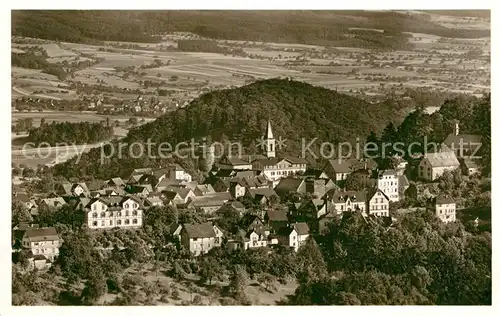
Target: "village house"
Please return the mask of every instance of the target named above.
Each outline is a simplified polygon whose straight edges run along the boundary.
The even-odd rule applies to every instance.
[[[62,196],[73,196],[77,197],[84,196],[88,196],[89,194],[89,189],[88,189],[86,184],[82,182],[80,183],[73,183],[75,184],[68,183],[64,183],[60,184],[58,188],[57,193]]]
[[[286,212],[282,211],[275,211],[269,210],[267,211],[266,211],[264,216],[264,220],[267,225],[271,227],[272,230],[277,231],[282,227],[284,227],[288,226],[288,217]]]
[[[426,153],[420,162],[418,168],[418,174],[419,178],[429,181],[433,181],[440,177],[445,171],[452,171],[460,167],[460,164],[455,155],[446,145],[442,145],[440,150],[430,153]]]
[[[309,236],[309,226],[305,223],[296,223],[289,226],[283,227],[280,228],[277,233],[278,243],[292,248],[296,251],[304,244]]]
[[[399,177],[395,169],[389,169],[388,170],[384,170],[380,172],[378,179],[377,184],[378,189],[382,191],[390,200],[391,202],[395,202],[399,201]]]
[[[147,197],[150,193],[153,193],[153,189],[152,189],[151,185],[128,185],[125,189],[126,192],[132,195],[134,195],[139,196],[143,198]]]
[[[85,205],[86,219],[87,226],[91,229],[98,229],[119,227],[122,228],[134,228],[142,226],[143,216],[143,206],[141,202],[138,198],[130,196],[121,197],[116,196],[112,197],[96,198],[91,200]]]
[[[333,204],[333,208],[338,215],[344,212],[352,212],[357,210],[364,213],[366,206],[366,193],[362,191],[357,191],[335,190],[330,190],[327,194],[328,197]]]
[[[221,169],[228,170],[248,170],[252,169],[252,163],[244,160],[239,157],[225,155],[225,156],[222,157],[218,163],[218,167]]]
[[[120,177],[116,177],[107,181],[107,185],[111,187],[125,187],[126,184],[125,183]]]
[[[460,134],[459,123],[455,122],[454,132],[448,135],[442,144],[448,147],[454,152],[456,157],[460,158],[464,158],[472,156],[478,156],[477,152],[480,148],[482,143],[481,135],[467,134]]]
[[[210,184],[202,184],[200,185],[196,185],[193,190],[196,196],[203,196],[209,194],[216,193],[216,192]]]
[[[39,207],[56,208],[56,209],[61,207],[67,204],[65,200],[61,197],[54,197],[50,198],[47,198],[40,200],[39,204],[38,202]]]
[[[454,222],[456,219],[456,204],[455,202],[451,197],[443,195],[440,195],[435,198],[435,209],[436,215],[439,219],[445,223]]]
[[[377,163],[372,159],[355,159],[357,158],[343,159],[340,158],[336,159],[329,159],[322,171],[331,179],[338,183],[344,181],[348,175],[355,171],[362,169],[368,170],[371,173],[377,169]]]
[[[278,196],[282,198],[288,195],[293,194],[305,194],[306,192],[306,183],[305,179],[301,178],[298,178],[289,177],[285,178],[282,178],[274,189],[274,190]]]
[[[230,185],[230,189],[231,195],[235,198],[237,198],[245,195],[247,190],[251,189],[264,188],[270,188],[269,180],[263,175],[256,176],[252,171],[244,175],[245,172],[239,172],[236,176],[229,181]]]
[[[62,244],[62,240],[59,236],[55,228],[51,227],[45,228],[34,228],[30,227],[25,229],[22,235],[21,244],[23,248],[29,250],[33,256],[37,256],[42,255],[47,259],[53,262],[59,253],[59,248]]]
[[[216,215],[220,217],[228,216],[226,215],[231,212],[236,212],[240,217],[244,215],[246,211],[245,207],[241,202],[233,200],[230,200],[225,203],[217,210],[216,211]]]
[[[475,159],[469,158],[464,158],[459,160],[461,165],[462,171],[462,173],[468,176],[470,176],[476,174],[480,174],[480,169]]]
[[[382,190],[378,189],[372,192],[368,195],[367,204],[368,215],[383,216],[389,216],[389,203],[390,199]]]
[[[187,188],[171,188],[168,190],[163,192],[168,200],[172,201],[172,203],[176,205],[179,204],[185,204],[189,201],[195,198],[196,196],[193,191]]]
[[[215,225],[208,223],[203,223],[199,224],[183,224],[181,229],[180,236],[182,246],[189,250],[194,256],[197,256],[206,253],[215,247],[220,247],[222,243],[223,233],[221,229]]]
[[[278,196],[274,190],[270,188],[258,188],[256,189],[250,189],[246,191],[246,195],[244,196],[248,196],[261,205],[268,205],[272,199],[280,200]]]
[[[334,189],[338,189],[338,187],[334,182],[334,181],[330,179],[320,178],[306,178],[305,182],[306,184],[306,193],[310,194],[316,198],[320,198],[324,196],[329,190]]]
[[[187,207],[192,207],[196,209],[205,213],[210,214],[215,213],[219,209],[227,202],[231,199],[231,195],[227,192],[222,192],[218,193],[214,193],[203,196],[196,196],[191,199],[189,203],[187,203]]]

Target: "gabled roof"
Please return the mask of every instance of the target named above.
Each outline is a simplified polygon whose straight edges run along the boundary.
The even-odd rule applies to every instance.
[[[455,150],[459,149],[461,145],[459,144],[462,144],[463,148],[471,147],[472,146],[476,146],[482,142],[482,139],[480,135],[468,134],[462,134],[456,135],[452,133],[447,136],[447,137],[443,142],[444,144],[450,148],[454,148]]]
[[[401,186],[406,187],[410,185],[410,184],[406,176],[407,175],[402,175],[398,177],[399,186]]]
[[[260,221],[260,223],[264,224],[261,218],[259,216],[248,213],[241,218],[241,219],[239,223],[241,227],[247,228],[256,220]]]
[[[394,169],[385,169],[387,170],[383,170],[379,173],[379,177],[384,176],[393,176],[397,175],[397,171]]]
[[[156,185],[156,188],[170,189],[168,188],[172,187],[177,187],[180,185],[181,181],[168,178],[164,178]]]
[[[440,151],[442,152],[428,153],[423,157],[425,158],[429,163],[432,167],[443,167],[458,166],[460,165],[458,160],[455,155],[452,151]]]
[[[273,211],[269,210],[266,212],[266,216],[269,221],[281,222],[286,221],[284,222],[288,222],[288,218],[286,212],[280,211]]]
[[[187,188],[178,188],[174,187],[167,191],[175,192],[183,199],[185,199],[192,190],[191,190]]]
[[[53,197],[55,198],[50,198],[42,199],[42,203],[43,202],[50,207],[55,207],[67,204],[63,198],[61,197]]]
[[[328,164],[338,173],[350,173],[357,170],[362,169],[369,169],[377,169],[377,163],[372,159],[360,159],[352,158],[350,159],[332,159],[328,160],[327,164]]]
[[[224,156],[219,162],[219,164],[230,165],[234,166],[245,165],[250,165],[251,163],[240,158],[241,157],[233,156]]]
[[[346,202],[348,198],[353,202],[365,202],[366,200],[366,193],[362,191],[351,191],[339,190],[333,191],[335,190],[330,190],[327,194],[331,199],[333,203],[341,203]]]
[[[289,161],[293,164],[306,164],[307,162],[304,158],[291,156],[287,156],[282,159]]]
[[[435,199],[435,203],[439,205],[442,204],[454,204],[455,202],[452,197],[445,195],[438,195]]]
[[[369,190],[368,194],[367,195],[367,200],[369,201],[378,193],[379,193],[388,201],[390,201],[389,197],[387,197],[387,196],[384,192],[379,189],[375,189],[373,190]]]
[[[58,240],[60,239],[55,228],[53,227],[48,227],[46,228],[27,228],[24,233],[23,238],[28,238],[30,242],[31,241],[35,242],[40,241],[46,241],[44,240],[51,241]]]
[[[266,196],[264,197],[269,198],[272,196],[277,196],[276,192],[273,189],[269,188],[265,187],[267,188],[263,188],[249,189],[248,191],[252,197],[261,196]]]
[[[289,177],[291,178],[282,178],[278,184],[274,189],[276,193],[280,193],[295,192],[299,189],[301,185],[304,185],[304,179],[302,178],[293,178]]]
[[[110,179],[108,182],[109,185],[120,186],[125,186],[125,182],[120,177],[117,177]]]
[[[207,194],[209,195],[201,196],[194,197],[191,204],[196,207],[224,206],[223,205],[231,198],[231,196],[229,192],[218,192],[220,193]]]
[[[207,222],[208,223],[194,224],[183,224],[183,231],[184,229],[186,233],[188,237],[189,238],[209,238],[216,237],[216,235],[212,224]]]
[[[204,195],[207,194],[215,193],[215,191],[211,185],[209,184],[204,184],[200,185],[197,185],[196,188],[199,192]]]
[[[301,222],[299,223],[295,223],[291,225],[297,231],[298,235],[308,235],[310,231],[309,227],[306,222]]]
[[[464,166],[468,169],[471,169],[478,168],[478,166],[475,159],[468,158],[464,158],[463,161]]]

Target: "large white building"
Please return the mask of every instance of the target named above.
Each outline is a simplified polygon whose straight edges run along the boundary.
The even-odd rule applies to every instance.
[[[95,198],[91,200],[85,205],[86,221],[87,226],[91,229],[98,229],[119,227],[122,228],[133,228],[142,226],[143,210],[142,204],[137,198],[129,196],[123,197],[114,196],[110,197],[105,197]]]
[[[395,202],[399,201],[399,176],[396,170],[392,169],[387,169],[389,170],[384,170],[380,173],[378,178],[377,185],[378,189],[384,193],[388,197],[391,202]]]
[[[385,194],[380,190],[379,189],[370,194],[367,204],[368,215],[383,216],[387,217],[388,215],[389,217],[389,199],[386,194]]]
[[[460,167],[460,164],[454,152],[445,145],[441,145],[441,149],[439,151],[431,153],[426,153],[422,159],[419,164],[418,171],[419,178],[424,179],[429,181],[433,181],[440,177],[445,171],[452,171]]]

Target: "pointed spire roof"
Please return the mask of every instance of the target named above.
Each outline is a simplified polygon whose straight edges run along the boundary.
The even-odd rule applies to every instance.
[[[271,125],[271,123],[269,119],[268,121],[266,135],[267,135],[267,139],[271,139],[275,138],[273,136]]]

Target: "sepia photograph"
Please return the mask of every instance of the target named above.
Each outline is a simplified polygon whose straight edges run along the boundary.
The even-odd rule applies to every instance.
[[[11,302],[11,306],[205,306],[404,305],[492,305],[491,154],[491,10],[137,10],[10,10],[11,229]]]

